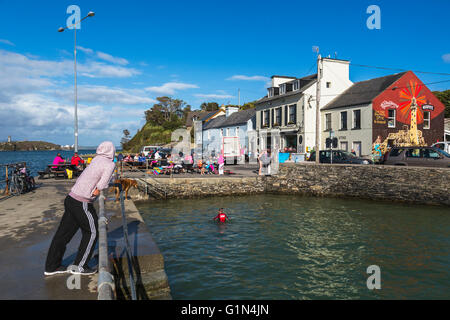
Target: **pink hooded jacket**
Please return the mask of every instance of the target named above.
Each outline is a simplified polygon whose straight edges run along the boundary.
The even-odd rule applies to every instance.
[[[96,187],[99,190],[108,188],[108,186],[115,168],[114,160],[115,152],[115,148],[112,142],[106,140],[99,145],[96,151],[96,155],[89,165],[78,178],[69,195],[70,196],[75,199],[82,202],[92,202],[97,198],[92,195]]]

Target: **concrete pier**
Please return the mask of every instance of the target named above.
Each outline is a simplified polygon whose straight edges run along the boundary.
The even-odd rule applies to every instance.
[[[53,236],[58,226],[64,211],[64,200],[75,180],[37,180],[39,187],[32,192],[0,201],[0,288],[0,299],[76,300],[97,300],[97,275],[79,277],[79,282],[69,274],[56,275],[47,277],[43,275],[46,256]],[[165,272],[163,258],[132,201],[127,200],[125,204],[130,242],[137,290],[139,299],[170,299],[170,290]],[[130,299],[128,267],[122,229],[122,220],[119,205],[113,201],[106,201],[105,210],[109,221],[108,228],[108,250],[113,274],[115,278],[116,295],[117,299]],[[75,257],[81,237],[80,230],[68,245],[62,265],[70,265]],[[97,248],[90,263],[91,267],[97,265]]]

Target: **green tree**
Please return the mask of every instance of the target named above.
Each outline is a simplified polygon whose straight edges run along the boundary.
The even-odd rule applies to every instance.
[[[126,146],[131,139],[130,133],[128,129],[127,129],[123,130],[123,132],[124,136],[122,138],[120,144],[121,142],[122,149],[125,149]]]
[[[215,102],[204,102],[200,105],[200,109],[203,111],[207,111],[209,112],[211,111],[215,111],[219,109],[219,104]]]
[[[432,92],[445,106],[445,118],[450,118],[450,90],[446,90],[444,91],[436,91]]]

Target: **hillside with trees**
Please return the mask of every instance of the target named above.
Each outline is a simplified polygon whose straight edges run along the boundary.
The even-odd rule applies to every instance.
[[[146,122],[142,128],[132,137],[126,128],[123,132],[123,137],[121,143],[124,152],[136,153],[141,150],[142,146],[149,145],[163,145],[171,142],[171,135],[174,130],[181,128],[185,126],[187,116],[191,111],[191,106],[182,100],[165,96],[156,98],[158,102],[154,104],[151,108],[145,111],[145,118]],[[211,112],[220,109],[218,102],[205,102],[200,105],[200,111]],[[255,107],[254,102],[250,102],[240,106],[240,110],[244,110]],[[237,107],[237,105],[229,105]]]

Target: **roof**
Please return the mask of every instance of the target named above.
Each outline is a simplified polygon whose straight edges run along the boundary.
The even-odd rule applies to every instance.
[[[188,113],[186,120],[185,126],[188,127],[194,126],[193,125],[193,118],[196,117],[199,119],[201,119],[206,116],[209,112],[200,110],[195,110],[197,111],[192,111]]]
[[[407,71],[399,73],[382,77],[372,79],[355,83],[345,91],[339,95],[321,109],[322,110],[327,110],[356,105],[366,104],[372,102],[374,98],[384,91],[391,85],[407,73]]]
[[[207,121],[216,114],[222,111],[224,111],[223,108],[220,108],[211,112],[208,112],[205,116],[200,119],[202,121]]]
[[[219,116],[211,120],[205,125],[204,124],[203,129],[208,129],[226,127],[233,126],[246,123],[250,119],[255,115],[256,111],[253,107],[252,109],[249,109],[232,113],[227,118],[226,115]]]
[[[281,95],[277,95],[270,97],[265,96],[256,102],[255,104],[259,104],[265,102],[287,97],[298,94],[301,94],[312,85],[316,82],[317,78],[317,74],[313,74],[304,77],[295,79],[296,80],[300,80],[301,82],[300,86],[300,90],[291,91]]]

